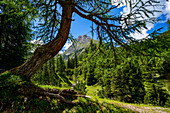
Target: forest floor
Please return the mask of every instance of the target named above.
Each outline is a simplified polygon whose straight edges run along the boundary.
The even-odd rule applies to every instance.
[[[87,96],[90,96],[92,100],[98,100],[99,103],[103,103],[104,102],[115,105],[119,106],[126,109],[129,109],[135,112],[142,113],[170,113],[170,108],[163,107],[150,105],[142,104],[138,104],[126,103],[122,102],[109,99],[105,98],[99,98],[99,96],[97,96],[97,91],[101,89],[101,87],[99,86],[87,86]],[[40,85],[40,87],[45,88],[50,88],[65,89],[69,89],[71,88],[67,87],[60,88],[52,86],[44,85]]]

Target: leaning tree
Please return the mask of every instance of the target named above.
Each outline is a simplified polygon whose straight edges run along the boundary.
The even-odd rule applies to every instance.
[[[128,46],[129,42],[133,42],[138,41],[129,35],[132,33],[136,32],[140,33],[142,29],[147,29],[146,25],[149,22],[155,22],[156,18],[154,17],[154,13],[157,12],[154,8],[160,6],[159,2],[155,0],[123,0],[118,3],[113,0],[111,5],[111,0],[32,0],[26,0],[24,5],[29,4],[34,10],[29,12],[26,7],[23,11],[28,11],[27,12],[22,15],[27,15],[31,14],[31,16],[35,16],[39,19],[39,23],[37,24],[35,29],[37,34],[37,38],[46,41],[44,45],[39,46],[34,52],[32,56],[22,65],[12,69],[7,72],[17,75],[22,75],[26,81],[30,82],[31,77],[40,67],[50,59],[54,57],[62,48],[66,42],[68,40],[72,21],[77,21],[72,19],[74,14],[79,15],[81,18],[86,19],[92,22],[94,26],[93,27],[93,31],[95,31],[98,35],[100,42],[99,46],[96,51],[100,49],[100,45],[103,40],[107,41],[113,49],[115,60],[115,64],[117,56],[115,44],[134,51],[138,52],[143,55],[145,55],[140,51],[136,48],[131,48]],[[52,97],[59,98],[67,103],[71,103],[76,104],[73,102],[66,100],[58,94],[58,95],[47,92],[39,88],[39,90],[34,90],[34,92]],[[129,10],[125,13],[117,14],[117,9],[124,5],[127,6]],[[24,91],[28,93],[28,87]],[[31,13],[34,11],[36,12],[33,14]],[[15,13],[12,10],[11,13]],[[12,1],[15,3],[16,1]]]

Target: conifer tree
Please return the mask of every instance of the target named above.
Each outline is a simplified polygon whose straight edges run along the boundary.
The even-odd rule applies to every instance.
[[[60,73],[66,72],[65,71],[66,68],[65,63],[62,56],[60,54],[59,57],[59,67],[58,68]]]
[[[27,42],[29,41],[31,37],[30,28],[31,23],[27,21],[26,17],[18,16],[21,14],[16,10],[20,10],[20,6],[17,4],[10,4],[11,2],[7,3],[4,4],[2,2],[0,5],[0,44],[0,72],[1,74],[1,70],[5,71],[20,65],[26,60],[26,55],[28,48],[27,49],[28,44]],[[12,9],[14,13],[16,11],[16,13],[14,14],[9,13]]]
[[[71,64],[70,57],[68,55],[67,67],[67,69],[70,69],[71,68]]]
[[[77,54],[76,51],[74,56],[76,57],[74,57],[75,61],[75,66],[73,67],[77,68],[78,66],[78,61]]]
[[[170,19],[168,19],[167,22],[168,26],[168,30],[170,30]]]
[[[95,76],[94,72],[94,68],[93,64],[91,64],[89,63],[87,67],[87,74],[86,75],[87,79],[86,77],[87,83],[87,85],[95,85],[93,84],[97,83],[97,81],[95,77],[93,76]]]
[[[75,63],[75,62],[74,58],[71,58],[71,69],[74,69]]]
[[[50,76],[49,74],[50,85],[55,85],[56,83],[56,75],[57,77],[55,70],[55,58],[52,58],[49,62],[49,72]]]
[[[89,52],[87,53],[91,54],[93,50],[93,40],[91,38],[89,46]]]
[[[45,63],[43,67],[43,77],[44,75],[43,80],[44,85],[45,84],[49,84],[49,76],[48,63]]]

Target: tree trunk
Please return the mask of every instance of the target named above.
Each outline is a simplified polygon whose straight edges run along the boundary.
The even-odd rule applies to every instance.
[[[59,1],[62,2],[59,4],[63,7],[62,12],[62,18],[60,26],[60,28],[56,37],[50,42],[37,48],[31,58],[26,61],[25,63],[18,67],[11,69],[10,72],[12,72],[14,74],[22,75],[28,80],[30,80],[31,77],[38,69],[39,68],[50,59],[54,57],[62,48],[66,42],[67,41],[70,30],[71,23],[73,10],[73,5],[70,4],[73,4],[74,0],[69,0],[61,1],[63,0]]]

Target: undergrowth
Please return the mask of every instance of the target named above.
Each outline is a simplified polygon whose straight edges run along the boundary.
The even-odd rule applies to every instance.
[[[134,112],[129,109],[126,109],[106,102],[100,103],[96,100],[80,98],[79,97],[76,101],[80,102],[79,103],[78,105],[72,105],[60,102],[60,100],[55,99],[51,99],[48,97],[38,97],[31,95],[24,95],[19,92],[23,86],[24,84],[26,87],[26,82],[22,77],[18,75],[14,75],[10,73],[4,73],[0,75],[0,112],[4,112],[23,113],[31,113],[63,113],[61,112],[70,113],[88,113],[86,112],[94,113],[98,112],[99,113],[107,112],[114,113],[130,113]]]

